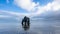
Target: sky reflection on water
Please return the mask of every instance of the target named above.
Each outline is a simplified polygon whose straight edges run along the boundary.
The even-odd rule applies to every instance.
[[[32,22],[30,23],[30,27],[28,31],[24,31],[24,29],[22,27],[21,23],[0,23],[0,34],[59,34],[60,32],[60,25],[59,21],[42,21],[40,22]]]

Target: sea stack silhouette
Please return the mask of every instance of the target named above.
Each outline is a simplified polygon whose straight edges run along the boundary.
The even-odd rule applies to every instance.
[[[22,28],[26,31],[29,30],[30,26],[30,18],[26,16],[22,19],[22,23],[20,24],[22,24]]]

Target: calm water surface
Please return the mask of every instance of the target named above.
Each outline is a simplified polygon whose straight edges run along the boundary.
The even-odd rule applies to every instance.
[[[34,21],[30,23],[30,27],[29,30],[25,31],[24,30],[21,25],[21,23],[0,23],[0,34],[60,34],[60,21],[56,20],[57,21]]]

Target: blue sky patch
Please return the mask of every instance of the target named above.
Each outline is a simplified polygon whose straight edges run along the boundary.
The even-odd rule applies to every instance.
[[[54,1],[52,0],[33,0],[33,2],[37,3],[38,1],[40,5],[43,6],[49,3],[50,2]]]

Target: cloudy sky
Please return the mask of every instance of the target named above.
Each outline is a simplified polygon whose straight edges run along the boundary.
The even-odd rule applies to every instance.
[[[42,19],[45,18],[49,18],[47,19],[52,18],[56,19],[55,18],[59,19],[60,17],[60,0],[0,0],[0,22],[6,22],[8,19],[8,23],[10,20],[10,22],[14,21],[13,22],[17,20],[19,21],[22,17],[27,16],[31,18],[39,19],[42,18]]]

